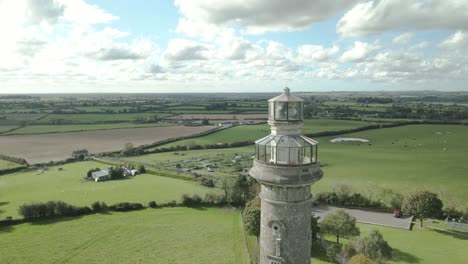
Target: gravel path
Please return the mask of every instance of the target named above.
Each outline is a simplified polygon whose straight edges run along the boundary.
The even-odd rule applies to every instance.
[[[352,216],[356,218],[357,222],[362,223],[378,225],[391,227],[405,229],[410,230],[412,217],[406,217],[396,218],[390,213],[383,213],[379,212],[367,211],[356,209],[339,208],[330,206],[315,206],[312,210],[315,215],[320,217],[319,222],[329,213],[334,212],[339,209],[343,209],[347,213]]]

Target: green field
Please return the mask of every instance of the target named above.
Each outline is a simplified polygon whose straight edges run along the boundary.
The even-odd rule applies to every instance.
[[[199,145],[225,143],[247,141],[254,141],[270,134],[270,126],[266,124],[259,125],[245,125],[232,127],[206,136],[178,141],[164,145],[164,147],[168,147],[180,145]],[[364,126],[369,124],[369,123],[361,121],[325,119],[311,119],[309,120],[305,120],[303,129],[303,133],[306,134],[328,131],[334,131],[355,128]]]
[[[2,160],[0,158],[0,170],[9,169],[15,168],[23,166],[23,165],[8,161],[4,160]],[[1,190],[1,185],[0,188]],[[0,181],[1,183],[1,179]]]
[[[179,263],[230,263],[235,264],[248,263],[248,258],[245,247],[239,211],[235,210],[218,209],[165,208],[167,209],[150,209],[134,212],[90,215],[79,218],[68,218],[56,222],[52,220],[39,222],[32,224],[28,223],[9,227],[0,227],[0,235],[2,243],[0,250],[0,263]]]
[[[48,171],[40,173],[42,170],[31,172],[21,172],[0,176],[0,201],[6,204],[0,207],[0,218],[7,216],[17,216],[17,210],[19,206],[25,203],[53,200],[61,200],[74,205],[85,205],[89,206],[95,201],[103,201],[109,204],[126,201],[131,202],[139,202],[146,205],[149,201],[154,200],[157,202],[167,202],[173,200],[179,201],[183,194],[198,194],[202,197],[209,192],[217,192],[218,189],[204,187],[195,182],[186,181],[147,174],[140,175],[126,179],[101,182],[83,181],[87,171],[91,168],[98,167],[102,169],[106,169],[108,165],[92,162],[80,162],[61,166],[63,171],[58,170],[59,166],[50,167]]]
[[[400,127],[371,130],[344,135],[342,137],[356,137],[370,140],[370,143],[356,143],[352,142],[332,143],[328,141],[334,137],[314,138],[319,141],[319,159],[323,166],[324,178],[311,187],[314,193],[321,191],[330,191],[338,184],[346,184],[364,195],[369,195],[369,191],[375,191],[376,187],[386,187],[404,193],[418,189],[427,189],[437,193],[446,205],[452,205],[461,209],[468,206],[468,164],[466,160],[466,151],[468,147],[468,126],[450,125],[410,125]],[[201,150],[183,152],[187,155],[183,157],[175,155],[171,152],[140,156],[128,159],[137,161],[157,164],[163,161],[172,162],[200,157],[206,158],[215,157],[223,153],[227,155],[241,154],[252,155],[254,151],[254,146],[240,148]],[[198,141],[212,144],[221,132],[192,140],[202,139],[207,141]],[[244,139],[250,134],[232,133],[231,141],[240,140],[234,136]],[[221,131],[225,133],[237,128],[241,129],[248,126],[241,126]],[[228,136],[221,139],[228,140]]]
[[[158,126],[166,126],[171,124],[165,123],[149,123],[145,124],[123,123],[113,123],[111,124],[101,124],[79,125],[33,125],[24,127],[6,134],[12,135],[15,134],[30,134],[49,133],[66,132],[81,131],[104,130],[110,129],[131,128],[153,127]]]
[[[414,226],[412,231],[361,224],[359,224],[361,235],[365,235],[374,229],[379,230],[385,239],[393,249],[393,259],[388,263],[423,263],[427,264],[450,263],[465,263],[468,256],[468,239],[461,237],[426,229],[421,229]]]
[[[94,123],[117,122],[131,122],[141,120],[145,120],[149,118],[153,118],[155,116],[161,118],[171,115],[164,113],[152,113],[149,112],[145,113],[130,113],[108,114],[51,114],[44,118],[33,122],[36,124],[57,124],[57,122],[61,122],[64,124],[71,124],[69,123],[77,124]]]
[[[446,204],[455,203],[454,205],[460,208],[468,206],[468,165],[466,161],[468,145],[468,126],[446,125],[413,125],[399,127],[373,130],[345,135],[342,137],[352,137],[368,139],[370,143],[358,143],[352,142],[332,143],[328,141],[333,137],[319,138],[319,159],[323,165],[324,177],[312,187],[314,191],[331,191],[335,185],[341,183],[348,184],[364,194],[375,186],[389,187],[402,192],[418,189],[427,189],[439,194]]]
[[[0,126],[0,133],[4,133],[2,132],[8,131],[17,127],[18,126]]]

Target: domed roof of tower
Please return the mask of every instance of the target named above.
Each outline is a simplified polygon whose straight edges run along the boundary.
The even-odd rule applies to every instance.
[[[283,94],[268,100],[270,102],[274,101],[275,102],[300,102],[304,101],[304,100],[298,97],[291,94],[290,95],[290,90],[287,86],[286,88],[285,86]]]

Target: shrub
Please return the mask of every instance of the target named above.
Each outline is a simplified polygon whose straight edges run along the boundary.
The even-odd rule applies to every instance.
[[[138,171],[143,174],[144,173],[146,173],[146,169],[144,165],[140,165],[138,168]]]
[[[199,179],[200,185],[208,187],[214,187],[214,181],[212,179],[205,177],[200,177]]]
[[[95,201],[97,202],[95,202],[91,205],[92,211],[96,213],[99,212],[107,211],[108,210],[108,206],[103,202]]]
[[[202,201],[201,197],[197,195],[193,195],[191,198],[189,195],[185,194],[181,196],[183,197],[182,198],[181,200],[182,205],[190,207],[200,205]]]
[[[148,207],[153,208],[157,208],[158,205],[157,204],[155,201],[151,201],[148,203]]]
[[[121,202],[119,203],[114,204],[110,206],[109,205],[109,209],[113,211],[119,211],[123,212],[126,211],[139,210],[144,208],[142,204],[138,203]]]

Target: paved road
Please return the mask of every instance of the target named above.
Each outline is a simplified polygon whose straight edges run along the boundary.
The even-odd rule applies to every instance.
[[[384,213],[367,211],[356,209],[352,209],[340,208],[329,206],[315,206],[312,210],[315,215],[320,217],[319,222],[329,213],[333,212],[339,209],[343,209],[347,213],[352,216],[356,218],[357,222],[371,224],[379,225],[398,228],[410,230],[411,222],[412,217],[400,218],[396,218],[390,213]]]

